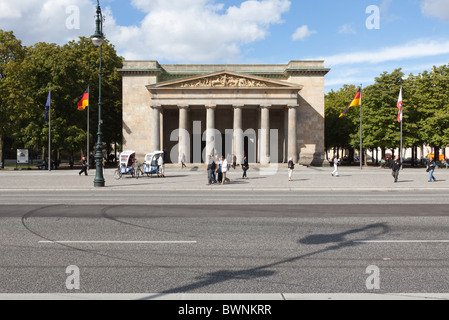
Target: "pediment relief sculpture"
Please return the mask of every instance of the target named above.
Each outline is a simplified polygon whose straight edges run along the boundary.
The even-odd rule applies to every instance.
[[[224,74],[222,75],[194,80],[184,83],[180,86],[183,88],[210,87],[243,87],[247,88],[251,87],[268,87],[267,83],[253,79],[239,77],[231,75]]]

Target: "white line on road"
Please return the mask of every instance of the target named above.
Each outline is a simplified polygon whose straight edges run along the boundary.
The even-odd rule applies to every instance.
[[[39,241],[39,244],[197,244],[197,241]]]
[[[386,240],[382,241],[378,240],[380,241],[352,241],[355,243],[373,243],[373,244],[377,243],[381,244],[385,243],[386,244],[390,243],[394,244],[395,243],[402,244],[415,243],[449,243],[449,240]]]

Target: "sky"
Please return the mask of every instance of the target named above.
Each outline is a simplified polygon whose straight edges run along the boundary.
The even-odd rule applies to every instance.
[[[346,84],[369,86],[382,72],[391,72],[400,67],[406,75],[415,74],[449,63],[449,0],[245,0],[99,0],[105,18],[104,32],[109,41],[115,46],[118,54],[128,60],[156,60],[163,64],[285,64],[292,60],[324,60],[326,67],[331,69],[325,80],[326,92],[337,90]],[[81,36],[89,37],[95,30],[95,0],[0,0],[0,29],[14,32],[15,36],[28,46],[38,42],[56,43],[62,45]]]

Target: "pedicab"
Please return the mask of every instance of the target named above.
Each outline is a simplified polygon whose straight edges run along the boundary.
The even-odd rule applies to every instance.
[[[120,154],[119,161],[119,166],[117,170],[116,170],[114,174],[114,178],[117,180],[121,179],[123,175],[131,174],[134,178],[136,175],[135,165],[136,161],[136,152],[134,151],[125,151]]]
[[[148,153],[145,157],[145,162],[140,166],[139,167],[137,174],[138,175],[142,174],[142,175],[146,174],[149,177],[155,174],[159,175],[159,167],[158,162],[159,158],[165,153],[162,151],[154,151],[156,152]]]

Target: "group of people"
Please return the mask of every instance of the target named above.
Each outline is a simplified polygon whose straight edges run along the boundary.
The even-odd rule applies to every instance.
[[[227,174],[229,167],[227,159],[223,155],[220,159],[212,154],[209,158],[207,166],[208,178],[208,185],[220,183],[218,184],[225,184],[226,182],[230,183],[230,179],[227,176]]]
[[[400,171],[402,166],[402,162],[399,156],[396,156],[394,160],[390,163],[390,167],[392,170],[392,175],[394,179],[395,184],[396,183],[398,182],[399,174]],[[437,165],[433,157],[430,157],[428,163],[427,161],[426,170],[429,174],[429,178],[428,182],[436,182],[437,180],[434,175],[435,170]]]
[[[220,160],[219,157],[212,154],[209,157],[207,165],[208,181],[208,185],[215,184],[221,184],[230,183],[230,179],[227,176],[228,171],[229,173],[230,165],[227,159],[223,155]],[[247,174],[249,167],[248,161],[245,155],[242,164],[242,168],[243,172],[242,179],[248,179]],[[236,167],[236,160],[234,156],[232,167],[235,169]]]

